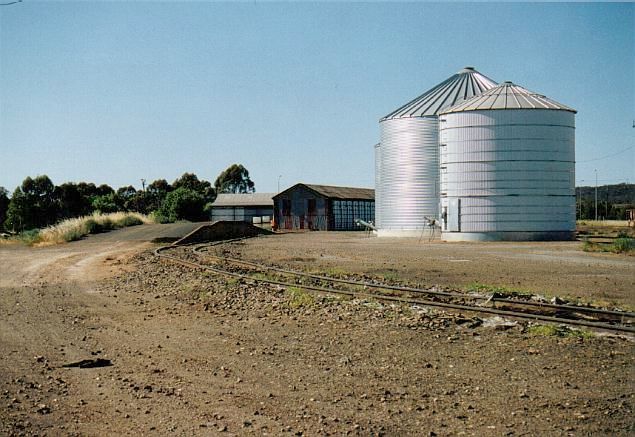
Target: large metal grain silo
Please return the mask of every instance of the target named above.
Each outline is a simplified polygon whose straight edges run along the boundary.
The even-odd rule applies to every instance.
[[[377,143],[375,146],[375,186],[380,188],[381,184],[381,144]],[[375,211],[375,227],[378,228],[381,226],[381,217],[380,210],[376,206]],[[381,194],[378,188],[375,191],[375,206],[379,205],[381,202]]]
[[[575,230],[575,110],[510,82],[506,82],[480,95],[443,111],[440,115],[440,150],[442,226],[443,240],[550,240],[571,239]]]
[[[439,214],[439,131],[438,114],[442,110],[481,93],[496,86],[495,82],[470,67],[465,68],[415,99],[409,102],[380,120],[381,137],[379,149],[379,161],[375,169],[380,173],[376,177],[376,215],[379,219],[378,236],[419,236],[428,224],[427,218],[436,218]]]

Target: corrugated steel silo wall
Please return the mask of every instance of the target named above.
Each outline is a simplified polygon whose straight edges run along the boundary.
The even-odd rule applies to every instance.
[[[381,144],[379,143],[375,145],[375,205],[381,205]],[[376,208],[375,215],[375,225],[377,228],[381,227],[381,221],[380,208]]]
[[[379,179],[380,183],[377,209],[381,222],[380,230],[423,230],[427,223],[425,217],[437,217],[439,200],[439,152],[438,117],[409,118],[391,119],[381,122],[381,149],[379,169]]]
[[[512,110],[486,110],[440,115],[440,170],[442,207],[447,208],[451,199],[460,199],[459,218],[460,233],[516,232],[520,233],[571,232],[575,231],[575,132],[574,113],[567,111],[531,109]]]

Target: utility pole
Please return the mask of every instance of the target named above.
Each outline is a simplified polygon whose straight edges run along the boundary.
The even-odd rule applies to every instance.
[[[141,180],[142,186],[142,190],[145,191],[145,187],[146,179],[142,178]]]
[[[278,177],[277,184],[277,193],[280,193],[280,180],[282,176],[283,175],[279,175]]]
[[[597,205],[598,199],[598,194],[597,190],[598,188],[597,169],[594,169],[595,175],[595,180],[596,178],[595,185],[595,221],[599,220],[598,219],[598,203]]]

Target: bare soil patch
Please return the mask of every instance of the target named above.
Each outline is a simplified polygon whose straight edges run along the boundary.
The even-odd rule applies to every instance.
[[[0,435],[119,435],[148,434],[218,435],[632,435],[633,426],[634,341],[614,336],[548,337],[530,335],[524,322],[502,331],[475,323],[475,315],[310,295],[299,297],[276,286],[261,286],[197,272],[155,259],[147,239],[128,239],[124,230],[112,235],[53,248],[37,249],[0,249],[0,423]],[[560,288],[547,280],[540,282],[557,293],[583,288],[593,295],[601,287],[617,300],[629,301],[625,276],[633,269],[620,257],[579,253],[570,245],[457,245],[363,239],[361,234],[306,234],[256,238],[231,248],[246,257],[287,263],[301,268],[378,273],[428,281],[503,282],[513,274],[524,286],[554,264],[563,278]],[[573,272],[588,274],[600,267],[618,273],[616,284],[590,289],[584,276],[568,276]],[[82,368],[63,365],[107,359],[113,365]],[[474,268],[477,253],[486,268]],[[446,260],[437,266],[422,261]],[[561,263],[548,257],[566,256]]]

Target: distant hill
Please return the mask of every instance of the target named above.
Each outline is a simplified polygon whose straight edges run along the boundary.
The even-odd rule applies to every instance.
[[[603,202],[607,201],[611,204],[635,204],[635,184],[620,183],[622,184],[607,185],[597,186],[598,200]],[[595,201],[595,186],[583,186],[581,187],[576,187],[576,195],[584,201]]]

